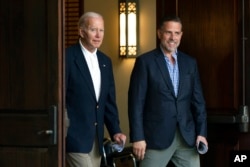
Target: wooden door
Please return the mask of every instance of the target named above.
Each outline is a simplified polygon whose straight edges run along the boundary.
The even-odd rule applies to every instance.
[[[164,14],[176,14],[183,20],[183,29],[184,33],[182,39],[179,49],[197,58],[205,98],[207,107],[208,119],[208,134],[209,150],[207,154],[201,156],[202,163],[202,167],[228,167],[231,161],[230,156],[230,151],[250,149],[249,136],[249,121],[242,121],[249,118],[249,112],[247,108],[250,104],[250,88],[249,84],[250,78],[249,72],[250,62],[249,54],[250,44],[247,38],[249,36],[250,10],[249,1],[227,0],[157,0],[157,23]],[[245,129],[241,128],[244,123]],[[244,110],[246,115],[242,114]]]
[[[0,167],[63,167],[64,145],[63,114],[64,102],[63,97],[64,93],[63,70],[63,52],[64,48],[63,33],[63,7],[62,0],[0,0]]]

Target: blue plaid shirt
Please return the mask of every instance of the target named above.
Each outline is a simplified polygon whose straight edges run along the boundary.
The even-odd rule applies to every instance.
[[[173,64],[172,64],[169,59],[166,55],[164,56],[166,61],[166,63],[170,76],[174,89],[175,94],[176,98],[178,94],[179,78],[179,72],[178,65],[177,56],[177,52],[176,52],[171,56],[175,59],[175,63]]]

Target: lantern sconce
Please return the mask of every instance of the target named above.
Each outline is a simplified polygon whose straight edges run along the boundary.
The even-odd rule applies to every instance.
[[[128,58],[132,58],[137,56],[138,50],[138,4],[138,0],[119,0],[119,56],[121,57]]]

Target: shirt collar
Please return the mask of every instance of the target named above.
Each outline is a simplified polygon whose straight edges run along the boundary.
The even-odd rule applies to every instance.
[[[92,53],[87,50],[83,45],[80,39],[79,38],[79,43],[81,47],[82,52],[87,54],[88,55],[94,55],[92,54],[96,55],[97,49],[94,49],[96,50]]]
[[[176,49],[173,55],[172,55],[176,61],[177,59],[177,49]],[[162,46],[160,46],[162,52],[167,59],[168,59],[168,58],[163,51]]]

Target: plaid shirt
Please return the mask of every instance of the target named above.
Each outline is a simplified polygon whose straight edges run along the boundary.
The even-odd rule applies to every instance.
[[[174,52],[176,53],[174,54],[172,55],[175,60],[175,62],[176,63],[172,64],[167,56],[165,56],[166,63],[170,76],[174,89],[175,94],[176,98],[178,94],[179,78],[179,71],[178,67],[177,54],[176,54],[178,52]]]

